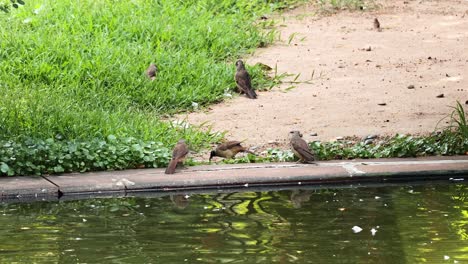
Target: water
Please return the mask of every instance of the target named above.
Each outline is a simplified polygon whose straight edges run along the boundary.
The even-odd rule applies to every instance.
[[[314,189],[206,194],[195,194],[188,197],[183,194],[169,197],[146,198],[137,197],[54,202],[39,202],[28,204],[0,204],[0,263],[217,263],[440,263],[468,263],[468,184],[430,184],[426,185],[356,188]],[[362,232],[354,233],[353,226],[361,228]]]

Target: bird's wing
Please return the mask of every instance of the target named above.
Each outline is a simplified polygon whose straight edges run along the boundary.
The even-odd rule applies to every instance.
[[[295,140],[292,140],[292,144],[293,148],[307,159],[310,160],[315,160],[314,155],[310,150],[308,145],[304,140],[300,138],[296,138]]]
[[[240,141],[229,141],[224,143],[223,143],[219,145],[217,149],[221,151],[226,151],[224,150],[230,149],[238,145],[239,147],[241,143]]]
[[[251,81],[250,76],[247,71],[243,70],[236,72],[235,79],[237,84],[239,88],[245,92],[252,89],[251,85]]]
[[[146,74],[147,72],[147,76],[151,78],[151,77],[155,77],[157,69],[155,65],[150,65],[148,68]]]
[[[173,151],[173,156],[171,157],[175,160],[179,160],[184,158],[188,153],[188,149],[186,144],[184,143],[178,143],[175,147]]]

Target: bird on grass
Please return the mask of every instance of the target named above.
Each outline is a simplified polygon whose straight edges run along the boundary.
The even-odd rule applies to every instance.
[[[295,155],[299,158],[299,162],[304,163],[312,163],[315,159],[315,154],[310,150],[308,145],[304,139],[302,139],[302,134],[298,131],[291,131],[289,134],[290,140],[290,144],[291,148]]]
[[[180,139],[174,148],[172,158],[166,170],[165,171],[166,174],[174,174],[176,168],[179,163],[182,164],[189,151],[184,139]]]
[[[378,19],[376,18],[374,18],[374,20],[373,24],[374,30],[378,31],[380,32],[381,30],[380,23]]]
[[[147,69],[146,72],[147,77],[151,79],[152,81],[155,80],[158,69],[156,65],[153,63],[151,63]]]
[[[240,141],[228,141],[219,145],[218,145],[216,149],[211,151],[209,161],[215,156],[221,157],[229,159],[234,158],[237,153],[241,152],[245,152],[250,153],[255,155],[254,153],[250,151],[246,148],[242,146]]]
[[[245,93],[247,97],[251,99],[255,99],[257,98],[257,94],[256,93],[252,88],[250,75],[249,74],[246,70],[244,64],[242,60],[238,60],[235,65],[236,65],[237,71],[236,69],[235,79],[237,86],[238,89],[240,93]]]

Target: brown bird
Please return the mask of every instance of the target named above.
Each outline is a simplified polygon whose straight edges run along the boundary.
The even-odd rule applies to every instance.
[[[172,159],[169,164],[166,170],[165,171],[166,174],[173,174],[178,164],[183,162],[185,158],[188,153],[188,148],[186,144],[184,139],[180,139],[174,148],[173,151]]]
[[[237,153],[241,152],[245,152],[250,153],[255,155],[254,153],[250,151],[246,148],[242,146],[240,141],[229,141],[219,145],[216,149],[211,151],[209,161],[215,156],[221,157],[229,159],[234,158]]]
[[[315,154],[310,150],[308,145],[305,140],[302,139],[302,134],[298,131],[292,131],[289,133],[290,139],[290,144],[291,148],[295,155],[299,158],[299,162],[304,163],[310,163],[315,160]]]
[[[374,30],[376,30],[380,32],[381,31],[380,24],[379,20],[376,18],[374,18],[373,27],[374,25]]]
[[[152,81],[155,80],[158,69],[156,65],[153,63],[152,62],[148,68],[147,67],[146,74]]]
[[[249,74],[246,70],[244,64],[242,60],[238,60],[235,65],[236,65],[237,69],[235,76],[235,80],[237,85],[237,87],[240,93],[245,93],[248,98],[254,99],[258,98],[256,93],[252,88],[251,83],[251,79]]]

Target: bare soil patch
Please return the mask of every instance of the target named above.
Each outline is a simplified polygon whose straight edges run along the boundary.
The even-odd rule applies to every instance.
[[[464,104],[468,99],[468,0],[423,1],[405,1],[381,1],[382,8],[373,12],[344,12],[326,17],[316,15],[317,9],[312,5],[306,5],[283,15],[284,21],[279,28],[282,40],[274,45],[257,51],[252,57],[246,59],[247,64],[263,63],[278,68],[279,73],[301,74],[299,80],[308,80],[314,71],[313,82],[296,84],[296,88],[286,91],[291,84],[284,83],[279,87],[267,92],[259,92],[257,101],[242,96],[214,106],[208,111],[178,116],[179,120],[186,117],[190,124],[211,123],[214,130],[228,131],[227,136],[230,140],[245,140],[245,145],[264,149],[270,147],[285,147],[289,130],[301,130],[306,140],[330,140],[340,136],[393,135],[397,133],[419,134],[433,132],[438,122],[450,113],[457,100]],[[376,16],[380,20],[382,32],[373,31],[373,20]],[[296,34],[292,42],[288,43],[290,34]]]

